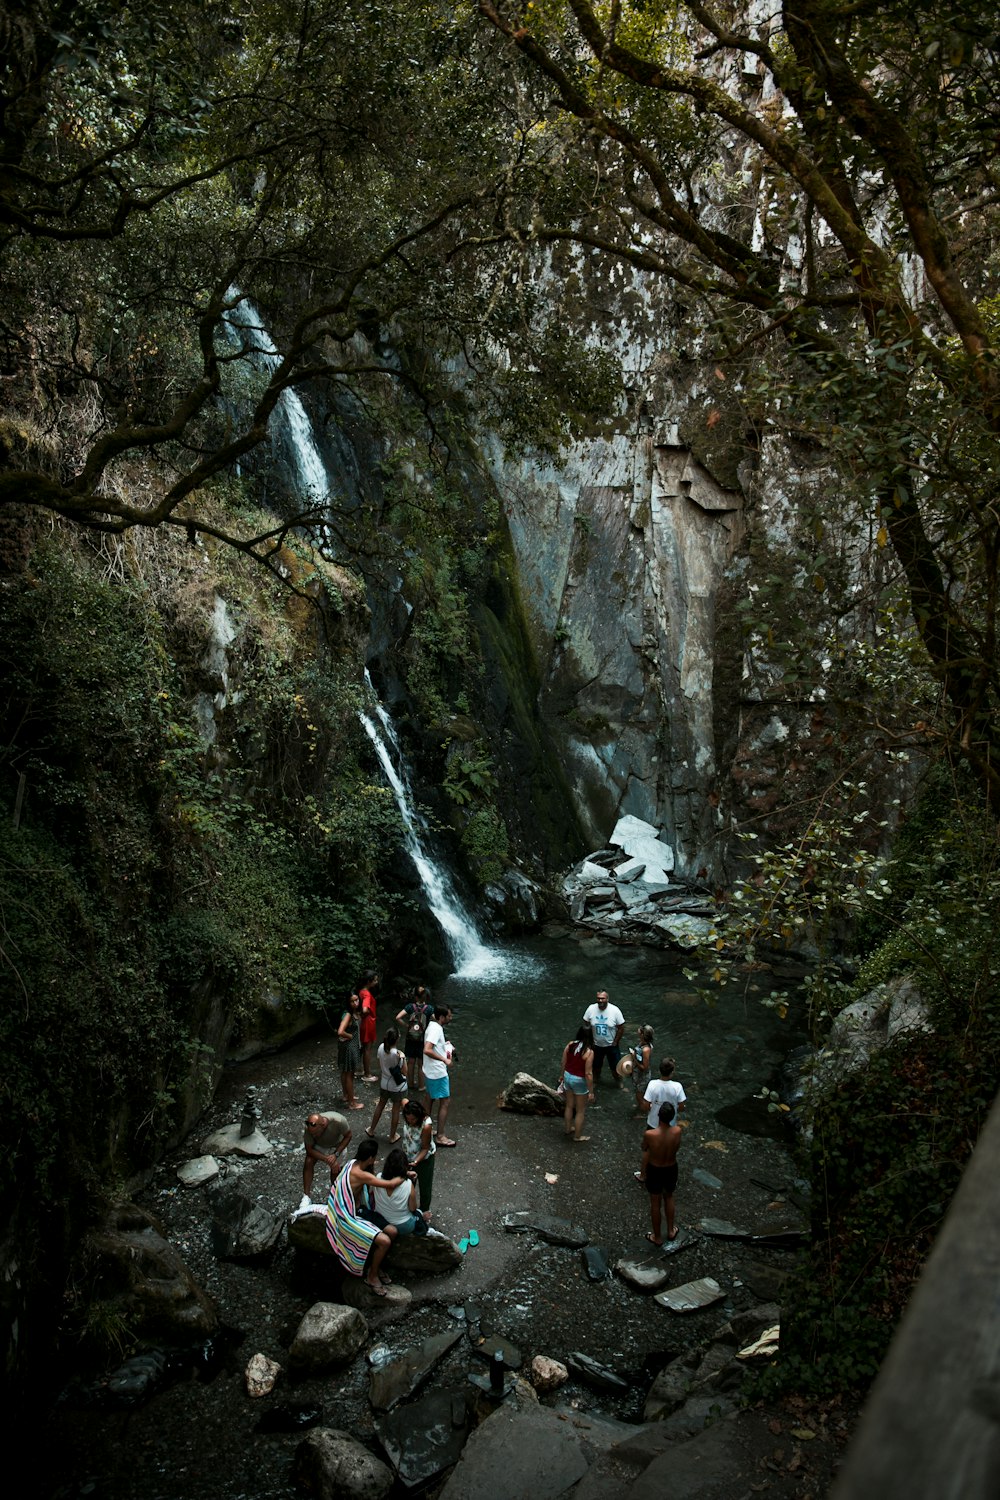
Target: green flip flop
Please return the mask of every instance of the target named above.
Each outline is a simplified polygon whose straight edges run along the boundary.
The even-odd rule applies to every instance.
[[[458,1250],[463,1256],[466,1252],[470,1242],[467,1237],[463,1237],[458,1243]]]
[[[480,1242],[480,1237],[477,1231],[474,1229],[468,1233],[468,1245],[472,1247],[478,1246]]]

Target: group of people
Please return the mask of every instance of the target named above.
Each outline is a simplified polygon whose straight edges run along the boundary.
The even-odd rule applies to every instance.
[[[657,1078],[651,1077],[654,1034],[650,1025],[639,1025],[635,1043],[623,1052],[621,1045],[626,1020],[618,1007],[611,1004],[606,990],[599,990],[595,1001],[584,1013],[582,1024],[563,1050],[559,1088],[565,1097],[564,1132],[575,1144],[591,1140],[583,1131],[588,1103],[594,1102],[603,1067],[606,1061],[619,1088],[625,1089],[627,1079],[633,1086],[636,1113],[646,1117],[640,1168],[633,1175],[649,1194],[652,1228],[646,1237],[655,1245],[664,1244],[663,1223],[666,1219],[666,1240],[671,1241],[677,1237],[674,1196],[678,1176],[677,1155],[683,1134],[677,1120],[687,1104],[683,1086],[673,1078],[675,1063],[670,1056],[660,1059]]]
[[[372,1119],[352,1159],[344,1159],[353,1135],[345,1115],[338,1111],[312,1112],[305,1121],[302,1211],[308,1211],[317,1162],[330,1170],[330,1188],[326,1211],[326,1237],[345,1270],[364,1279],[375,1296],[384,1296],[389,1279],[379,1268],[396,1237],[427,1232],[430,1217],[435,1157],[438,1148],[453,1148],[457,1143],[444,1132],[450,1105],[450,1071],[456,1054],[443,1029],[453,1020],[452,1008],[434,1003],[425,985],[417,984],[394,1019],[404,1028],[403,1050],[395,1025],[385,1032],[374,1057],[378,1073],[371,1072],[371,1051],[377,1034],[376,995],[380,976],[370,970],[346,1001],[336,1033],[343,1103],[349,1111],[365,1108],[355,1094],[356,1075],[361,1072],[362,1082],[379,1084]],[[387,1104],[390,1110],[390,1147],[380,1176],[374,1171],[379,1152],[376,1130]],[[424,1089],[429,1105],[415,1091]]]

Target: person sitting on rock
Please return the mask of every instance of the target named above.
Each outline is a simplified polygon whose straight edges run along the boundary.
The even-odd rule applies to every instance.
[[[668,1242],[677,1238],[675,1219],[674,1194],[678,1178],[677,1153],[683,1137],[680,1127],[674,1123],[675,1113],[673,1103],[667,1102],[659,1105],[657,1129],[646,1129],[643,1140],[642,1165],[643,1182],[649,1195],[652,1229],[645,1237],[655,1245],[662,1245],[662,1210],[665,1209]]]
[[[324,1113],[314,1112],[306,1117],[304,1133],[305,1161],[303,1167],[303,1196],[299,1208],[300,1212],[310,1206],[312,1185],[316,1163],[320,1162],[329,1168],[331,1185],[335,1179],[341,1164],[339,1158],[351,1139],[351,1132],[344,1116],[338,1112],[329,1110]]]
[[[408,1169],[406,1155],[401,1147],[394,1147],[387,1155],[384,1167],[385,1178],[393,1178],[402,1175],[404,1179],[399,1186],[391,1190],[376,1187],[372,1191],[372,1219],[381,1228],[395,1227],[399,1237],[415,1234],[426,1234],[430,1214],[419,1212],[417,1208],[417,1192],[416,1171]]]
[[[326,1234],[331,1247],[345,1270],[351,1275],[364,1278],[368,1289],[376,1296],[385,1297],[389,1278],[381,1274],[379,1268],[397,1233],[393,1225],[382,1230],[364,1214],[370,1211],[366,1199],[366,1189],[381,1188],[391,1190],[406,1180],[404,1176],[388,1179],[377,1177],[372,1169],[378,1154],[378,1142],[369,1137],[359,1144],[355,1159],[345,1164],[331,1187],[326,1212]]]

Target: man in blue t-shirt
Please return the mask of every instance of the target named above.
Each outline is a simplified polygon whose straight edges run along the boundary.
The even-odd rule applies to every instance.
[[[609,1062],[613,1081],[617,1082],[619,1088],[624,1086],[614,1075],[621,1055],[619,1044],[625,1025],[623,1013],[615,1006],[610,1004],[607,992],[603,990],[597,993],[596,1002],[585,1011],[583,1020],[591,1025],[594,1036],[593,1082],[595,1090],[600,1079],[602,1067],[606,1058]]]

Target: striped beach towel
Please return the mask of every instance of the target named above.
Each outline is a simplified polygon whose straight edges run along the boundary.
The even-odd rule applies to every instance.
[[[363,1274],[371,1246],[379,1231],[376,1225],[359,1217],[356,1211],[353,1193],[350,1182],[350,1171],[354,1164],[353,1160],[345,1165],[331,1187],[326,1209],[326,1232],[329,1243],[344,1267],[351,1274],[359,1276]]]

